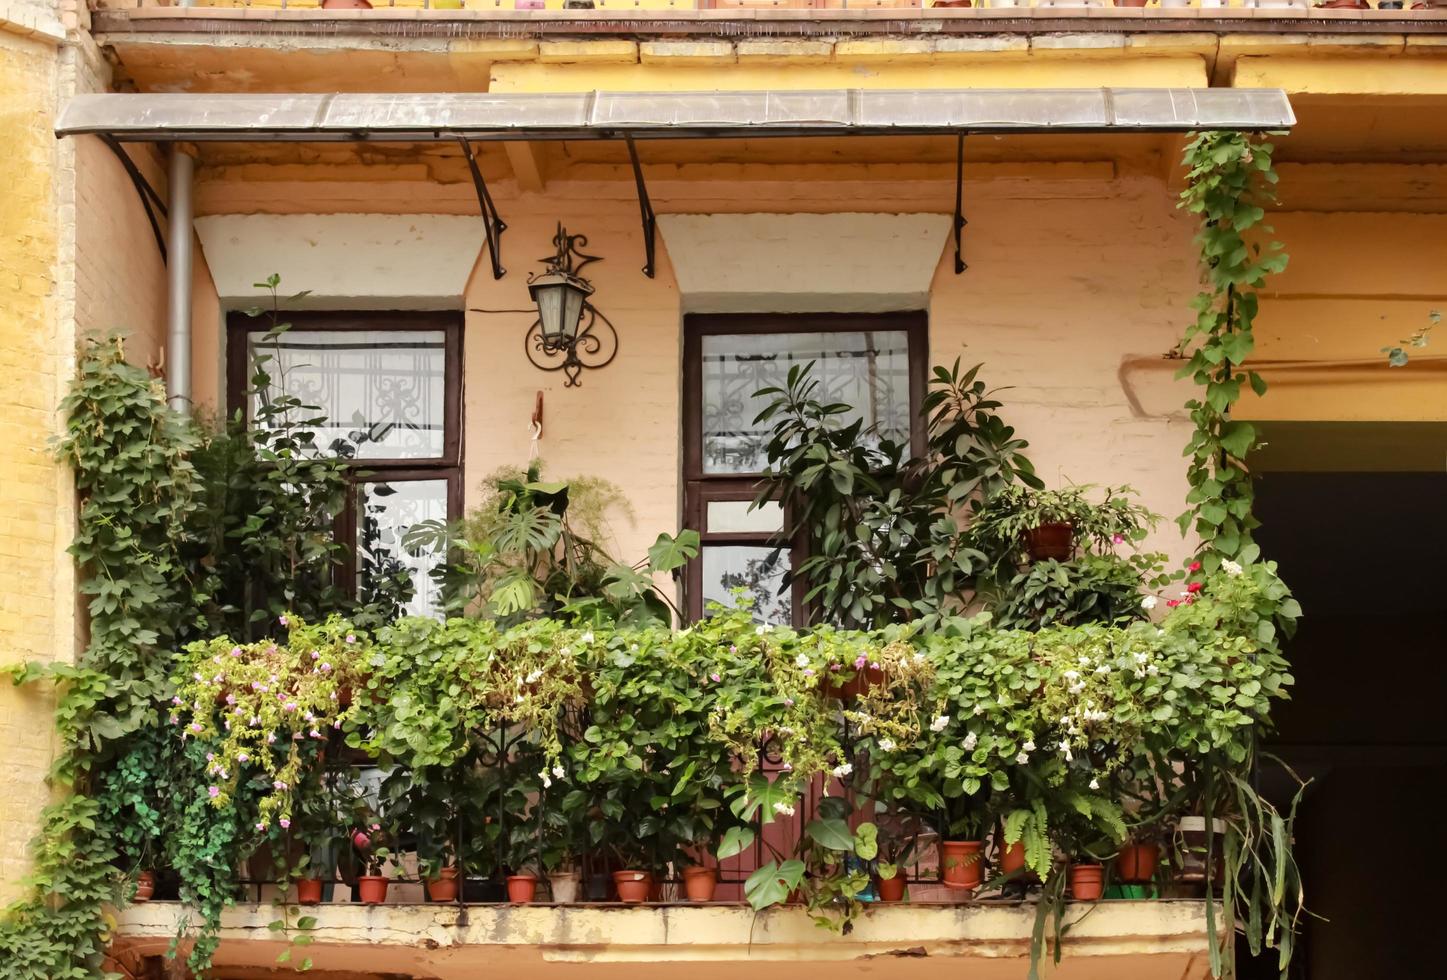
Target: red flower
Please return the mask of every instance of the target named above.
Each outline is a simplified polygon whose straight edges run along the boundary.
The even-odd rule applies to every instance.
[[[1202,587],[1202,583],[1199,580],[1188,584],[1187,591],[1191,593],[1196,593],[1200,591]]]
[[[1171,599],[1173,600],[1167,600],[1166,604],[1168,608],[1173,608],[1177,607],[1181,604],[1179,600]]]
[[[1188,571],[1193,573],[1201,570],[1202,566],[1199,560],[1191,563],[1188,567]]]

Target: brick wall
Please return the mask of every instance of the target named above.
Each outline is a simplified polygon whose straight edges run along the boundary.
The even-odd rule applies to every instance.
[[[69,487],[64,472],[54,463],[47,442],[55,430],[54,411],[69,358],[57,324],[57,264],[59,240],[54,183],[57,161],[51,127],[57,87],[57,50],[51,43],[0,31],[0,164],[3,168],[4,206],[0,208],[0,379],[0,556],[0,662],[69,656],[71,586],[65,574],[69,564],[60,553],[68,536]],[[53,756],[51,705],[43,695],[16,690],[8,682],[0,685],[0,744],[6,747],[5,765],[0,768],[0,827],[5,827],[5,841],[0,847],[0,901],[14,897],[14,883],[26,868],[26,845],[48,793],[43,778]]]

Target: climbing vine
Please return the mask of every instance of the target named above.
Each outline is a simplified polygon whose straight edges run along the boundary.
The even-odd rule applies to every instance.
[[[1272,231],[1264,224],[1265,206],[1274,201],[1277,176],[1272,165],[1273,145],[1256,135],[1237,132],[1209,132],[1196,135],[1187,146],[1183,162],[1190,172],[1179,206],[1200,218],[1196,241],[1200,249],[1204,284],[1191,306],[1197,314],[1177,349],[1185,362],[1177,377],[1191,377],[1203,393],[1186,404],[1196,429],[1188,445],[1189,509],[1178,518],[1183,532],[1194,528],[1201,540],[1201,562],[1206,572],[1216,571],[1223,560],[1252,560],[1258,554],[1251,535],[1259,523],[1252,514],[1253,492],[1247,458],[1260,439],[1254,425],[1230,416],[1246,385],[1259,396],[1266,391],[1266,381],[1245,363],[1254,349],[1253,327],[1258,310],[1257,292],[1268,275],[1284,270],[1288,258],[1277,241],[1262,245],[1256,238]]]
[[[89,597],[89,640],[76,665],[20,665],[10,671],[17,684],[48,677],[56,686],[60,752],[50,780],[64,795],[42,813],[42,829],[33,846],[34,870],[28,879],[29,897],[13,908],[0,927],[0,974],[7,980],[80,980],[101,975],[105,928],[101,903],[122,898],[114,864],[118,858],[135,859],[145,822],[128,825],[128,836],[118,836],[107,817],[119,818],[127,800],[139,794],[134,778],[145,778],[125,748],[134,734],[156,729],[158,703],[168,683],[170,651],[189,615],[185,552],[189,519],[198,495],[198,480],[187,456],[197,440],[184,419],[167,408],[160,384],[143,370],[126,363],[122,339],[114,336],[86,344],[80,359],[78,380],[62,405],[68,424],[57,454],[73,468],[79,502],[77,533],[70,550],[79,570],[79,593]]]

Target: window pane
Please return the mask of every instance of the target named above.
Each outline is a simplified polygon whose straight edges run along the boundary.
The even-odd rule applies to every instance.
[[[746,597],[751,598],[754,618],[762,622],[784,625],[791,623],[791,597],[787,589],[780,593],[790,561],[789,552],[768,546],[738,545],[705,545],[702,550],[703,600],[706,615],[708,603],[716,602],[728,607],[737,605],[732,590],[743,587]]]
[[[402,537],[412,525],[422,521],[447,519],[448,485],[446,479],[365,483],[359,486],[357,560],[357,588],[359,598],[367,602],[391,576],[406,575],[411,579],[413,596],[402,611],[409,615],[437,615],[439,610],[437,590],[429,573],[440,558],[432,556],[413,557],[402,545]]]
[[[272,379],[271,390],[293,396],[312,409],[300,411],[293,422],[324,416],[328,423],[315,432],[319,448],[359,459],[434,459],[443,457],[445,388],[445,331],[338,330],[334,331],[290,330],[273,343],[266,343],[262,331],[249,334],[252,360],[259,354],[272,357],[263,366]],[[250,407],[252,418],[259,418],[260,400],[257,396]]]
[[[767,533],[780,531],[783,527],[783,509],[777,501],[766,501],[755,509],[750,501],[712,500],[707,502],[705,528],[708,533]]]
[[[840,419],[846,423],[862,416],[867,426],[877,424],[882,435],[900,442],[907,441],[910,430],[908,341],[906,331],[843,331],[837,332],[706,335],[702,338],[703,436],[703,473],[711,474],[760,472],[766,464],[765,449],[771,429],[770,423],[754,424],[754,418],[768,402],[753,396],[761,387],[782,386],[790,367],[814,362],[812,376],[819,382],[818,401],[851,405],[855,412]]]

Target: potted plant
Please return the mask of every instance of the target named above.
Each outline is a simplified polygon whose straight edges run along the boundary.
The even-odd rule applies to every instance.
[[[358,899],[365,904],[383,904],[386,900],[389,881],[384,873],[392,852],[384,845],[389,838],[379,824],[373,823],[366,827],[354,829],[352,833],[352,844],[362,865],[362,873],[356,877]]]
[[[897,809],[880,813],[877,818],[877,856],[871,861],[876,881],[876,894],[881,902],[900,902],[904,897],[906,882],[905,866],[911,861],[923,838],[934,835],[932,831],[918,815]]]
[[[1092,485],[1073,485],[1057,490],[1037,490],[1022,484],[1010,484],[986,500],[971,525],[972,535],[985,552],[1009,560],[1022,548],[1031,561],[1068,561],[1075,557],[1078,546],[1103,554],[1117,544],[1139,542],[1158,521],[1158,516],[1130,500],[1136,492],[1128,486],[1104,487],[1101,501],[1093,502],[1089,497],[1097,488]]]
[[[1160,842],[1149,834],[1141,834],[1128,839],[1121,847],[1116,857],[1114,868],[1114,876],[1118,881],[1128,884],[1144,884],[1153,880],[1159,863],[1160,851]]]

